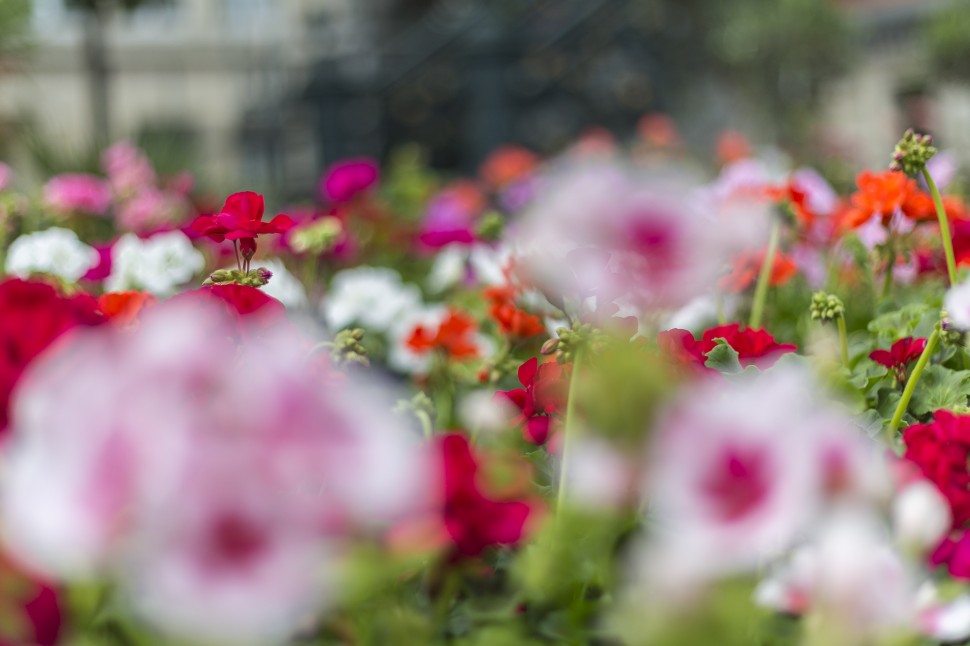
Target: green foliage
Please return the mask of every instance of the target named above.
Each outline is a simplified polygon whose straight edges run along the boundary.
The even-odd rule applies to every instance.
[[[29,42],[28,32],[31,15],[31,0],[1,0],[0,5],[0,63],[6,57],[22,53]]]
[[[928,56],[935,71],[940,77],[958,81],[970,80],[970,70],[967,65],[967,61],[970,57],[970,5],[964,2],[954,2],[949,8],[936,14],[924,27],[923,40],[927,49]]]
[[[953,410],[958,409],[966,409],[968,393],[970,395],[970,370],[953,371],[938,365],[930,365],[925,368],[916,387],[910,406],[911,411],[918,416],[928,415],[934,411],[941,409]]]
[[[738,352],[733,349],[723,338],[717,338],[715,347],[709,351],[705,365],[722,373],[733,374],[741,372],[741,367]]]

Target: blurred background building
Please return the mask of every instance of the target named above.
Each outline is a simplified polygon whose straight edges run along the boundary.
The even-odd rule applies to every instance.
[[[561,148],[593,127],[623,138],[634,137],[643,114],[665,111],[676,120],[688,146],[708,152],[717,133],[728,128],[746,133],[758,143],[778,145],[807,161],[843,156],[858,164],[881,165],[903,126],[928,129],[966,158],[970,151],[970,20],[966,3],[931,0],[441,0],[0,0],[0,154],[31,157],[40,172],[91,163],[99,143],[123,137],[138,139],[164,165],[191,167],[215,186],[244,184],[294,197],[306,192],[323,167],[336,158],[358,155],[384,156],[407,141],[421,143],[435,167],[468,170],[502,142],[517,142],[545,154]]]

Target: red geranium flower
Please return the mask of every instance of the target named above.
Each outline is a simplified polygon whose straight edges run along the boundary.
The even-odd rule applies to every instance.
[[[443,351],[450,358],[460,360],[478,357],[479,352],[474,336],[476,329],[475,321],[469,316],[455,309],[450,309],[445,318],[434,331],[422,325],[417,326],[406,341],[407,345],[416,353],[423,354],[436,349]]]
[[[234,329],[220,331],[239,339],[256,336],[273,327],[289,324],[285,307],[281,302],[257,288],[234,283],[203,286],[197,289],[183,292],[172,299],[212,299],[225,305],[231,316],[230,321],[235,321]]]
[[[549,439],[552,415],[563,409],[566,402],[566,370],[556,362],[539,364],[537,358],[533,357],[518,367],[518,379],[523,388],[506,391],[499,391],[497,395],[505,397],[521,410],[521,417],[524,424],[523,435],[526,440],[537,445],[543,445]]]
[[[0,556],[0,574],[4,579],[4,592],[0,601],[0,615],[17,620],[0,622],[0,646],[22,646],[26,644],[37,646],[55,646],[59,641],[62,624],[61,604],[57,591],[48,584],[29,576],[4,558]]]
[[[760,368],[771,367],[780,355],[797,350],[797,346],[790,344],[778,344],[770,333],[761,329],[742,328],[738,322],[710,328],[704,332],[700,340],[695,340],[689,331],[674,328],[659,334],[657,339],[661,347],[679,363],[704,367],[708,354],[717,344],[717,339],[724,339],[729,346],[737,352],[740,364],[744,367],[754,365]]]
[[[869,358],[890,370],[899,384],[902,385],[906,382],[908,365],[919,358],[926,346],[927,340],[923,338],[906,337],[895,342],[889,350],[881,349],[870,352]]]
[[[539,317],[519,309],[515,303],[516,289],[511,286],[487,288],[484,293],[485,298],[490,301],[489,313],[491,317],[497,321],[503,333],[513,337],[526,338],[542,334],[545,329]]]
[[[0,311],[3,315],[0,319],[0,432],[4,432],[8,424],[8,416],[11,393],[27,366],[60,336],[75,327],[97,325],[107,320],[98,312],[98,305],[94,298],[83,293],[68,297],[62,296],[52,285],[41,282],[10,279],[0,282]]]
[[[958,415],[945,410],[935,412],[933,422],[922,424],[914,424],[904,429],[903,438],[906,448],[904,457],[918,466],[925,477],[934,483],[950,504],[954,528],[959,528],[970,520],[970,471],[967,466],[970,455],[970,416]]]
[[[262,222],[265,207],[263,196],[253,192],[241,192],[230,195],[219,213],[214,216],[200,216],[192,223],[191,228],[217,242],[225,240],[255,239],[259,234],[282,234],[295,224],[290,217],[282,214],[277,215],[269,222]]]
[[[98,305],[101,312],[115,323],[121,325],[130,325],[135,321],[143,309],[156,301],[155,297],[150,293],[135,291],[105,293],[98,298]]]
[[[442,511],[444,523],[458,556],[472,557],[477,556],[491,546],[515,544],[523,537],[526,522],[533,510],[529,503],[519,500],[506,501],[494,500],[484,494],[477,478],[479,465],[465,436],[458,434],[449,434],[440,438],[439,445],[442,457],[444,498]]]

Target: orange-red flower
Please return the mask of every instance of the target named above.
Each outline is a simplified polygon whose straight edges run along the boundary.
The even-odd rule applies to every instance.
[[[406,342],[409,348],[417,353],[422,354],[435,350],[441,350],[450,358],[460,360],[474,358],[479,355],[478,347],[475,342],[476,325],[474,320],[466,314],[456,309],[450,309],[445,318],[434,331],[422,325],[416,327]]]
[[[500,189],[531,174],[539,165],[539,157],[527,149],[517,146],[507,145],[499,148],[491,153],[480,168],[480,174],[485,183],[494,189]]]
[[[485,290],[484,295],[490,302],[489,313],[491,317],[497,321],[503,333],[513,337],[526,338],[541,334],[545,329],[539,317],[519,309],[515,304],[516,289],[510,285],[501,287],[490,287]]]
[[[723,291],[737,293],[744,291],[756,281],[764,263],[765,251],[741,254],[734,259],[730,273],[722,277],[718,287]],[[797,272],[797,266],[793,260],[779,251],[775,255],[769,281],[770,286],[779,286],[788,282]]]
[[[135,291],[108,292],[99,297],[98,304],[100,311],[108,318],[117,324],[126,325],[133,323],[143,309],[156,301],[155,297],[150,293]]]

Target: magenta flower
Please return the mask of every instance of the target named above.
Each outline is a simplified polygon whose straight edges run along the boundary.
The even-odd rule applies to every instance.
[[[342,160],[331,166],[321,180],[319,187],[320,196],[326,201],[333,203],[344,203],[367,191],[377,184],[379,177],[379,170],[375,161],[367,158]]]
[[[871,360],[885,367],[892,373],[899,384],[905,384],[909,364],[917,360],[927,345],[927,339],[921,338],[906,337],[895,342],[889,350],[879,349],[871,352],[869,356]]]
[[[53,177],[44,187],[44,203],[53,210],[64,214],[81,213],[92,215],[105,215],[111,203],[111,190],[107,183],[96,176],[84,174],[63,174]]]

